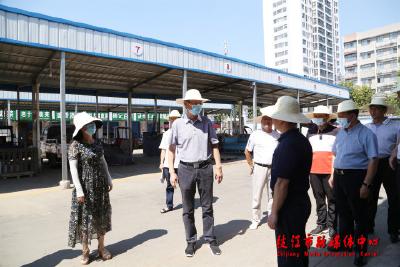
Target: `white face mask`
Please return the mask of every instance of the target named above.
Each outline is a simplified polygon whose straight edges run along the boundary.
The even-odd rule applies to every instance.
[[[339,126],[343,129],[347,129],[349,127],[350,123],[350,121],[346,118],[337,118],[337,122]]]

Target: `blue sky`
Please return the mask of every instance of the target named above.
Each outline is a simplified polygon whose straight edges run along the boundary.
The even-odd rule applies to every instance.
[[[264,63],[262,14],[262,0],[144,0],[115,0],[111,1],[99,0],[0,0],[1,4],[85,23],[162,40],[176,43],[222,54],[225,40],[229,42],[229,56],[262,64]],[[392,23],[400,22],[400,0],[340,0],[339,4],[341,35],[358,31],[362,31]]]

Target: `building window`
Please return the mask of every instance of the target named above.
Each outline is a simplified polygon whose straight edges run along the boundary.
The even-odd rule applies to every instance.
[[[286,12],[286,7],[282,7],[284,8],[281,8],[273,12],[273,14],[274,16],[280,14],[284,12]]]
[[[277,66],[281,65],[286,64],[288,63],[288,59],[283,59],[285,60],[280,60],[275,63],[275,66]]]
[[[274,24],[285,21],[287,20],[287,16],[285,16],[275,19],[274,20]]]
[[[275,49],[276,49],[288,46],[288,42],[282,42],[275,44]]]
[[[284,29],[287,29],[287,24],[283,24],[285,25],[282,25],[278,27],[276,27],[274,28],[274,32],[276,32],[280,31]]]
[[[377,50],[377,56],[380,57],[388,55],[390,55],[397,56],[394,54],[397,54],[397,49],[396,47],[393,47],[389,48],[381,49]]]
[[[274,37],[275,42],[276,41],[280,39],[285,38],[287,37],[287,33],[283,33],[285,34],[281,34],[279,35]]]
[[[364,39],[359,41],[362,46],[365,46],[370,44],[370,39]]]
[[[286,3],[286,0],[282,0],[278,1],[274,3],[273,4],[274,9],[275,8],[280,6],[281,5]]]
[[[371,57],[374,53],[374,51],[370,51],[361,53],[360,52],[360,56],[362,59],[366,59],[371,58]]]
[[[374,79],[373,77],[369,77],[367,78],[362,78],[361,81],[362,85],[367,85],[371,86],[372,82]]]
[[[288,55],[288,50],[284,50],[286,51],[283,51],[275,53],[275,57],[279,57],[283,56]]]
[[[375,63],[371,63],[369,64],[365,64],[360,66],[360,69],[364,71],[368,71],[373,69],[375,67]]]
[[[357,59],[357,55],[356,53],[352,53],[352,54],[345,55],[345,57],[344,57],[346,62],[350,62],[358,60]]]
[[[353,73],[357,73],[357,68],[355,67],[348,67],[350,68],[345,68],[345,72],[347,73],[351,73],[349,74]]]
[[[383,68],[387,69],[392,68],[397,69],[397,59],[395,59],[390,61],[384,62],[378,62],[377,64],[378,70]]]

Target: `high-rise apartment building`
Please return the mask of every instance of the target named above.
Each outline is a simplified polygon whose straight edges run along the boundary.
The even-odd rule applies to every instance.
[[[375,29],[364,32],[351,34],[344,37],[344,56],[345,80],[350,81],[358,85],[367,85],[379,92],[389,92],[396,88],[398,71],[400,70],[399,62],[400,52],[400,23],[396,24],[390,25]]]
[[[324,82],[335,83],[340,80],[341,64],[341,51],[340,44],[338,0],[263,0],[264,33],[265,63],[266,66],[307,77],[315,78]]]

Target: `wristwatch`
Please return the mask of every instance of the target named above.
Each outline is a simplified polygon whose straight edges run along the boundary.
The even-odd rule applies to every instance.
[[[372,186],[372,184],[368,184],[364,182],[361,184],[364,185],[368,188],[366,189],[370,189]]]

